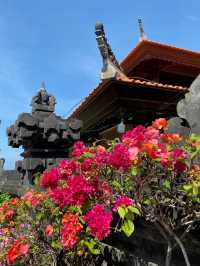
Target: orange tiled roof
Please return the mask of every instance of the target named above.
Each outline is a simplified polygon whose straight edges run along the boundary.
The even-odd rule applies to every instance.
[[[129,73],[131,68],[138,64],[138,60],[141,60],[142,55],[140,54],[141,50],[146,48],[151,49],[151,48],[155,49],[159,49],[164,51],[164,53],[171,55],[170,59],[183,64],[192,66],[196,67],[200,69],[200,52],[191,51],[186,49],[180,48],[170,45],[163,44],[158,42],[154,42],[149,40],[141,40],[136,46],[125,58],[120,65],[123,69],[125,74]],[[118,80],[127,84],[134,85],[150,87],[154,88],[171,90],[184,91],[188,89],[185,87],[167,84],[162,84],[162,83],[134,78],[124,78],[118,78]],[[100,83],[81,103],[72,113],[69,117],[75,116],[82,110],[86,108],[95,96],[97,96],[100,92],[104,90],[105,86],[114,80],[107,80]]]
[[[163,58],[163,54],[166,54],[168,58],[170,54],[171,55],[169,61],[174,61],[174,62],[200,68],[200,52],[193,51],[182,48],[179,48],[175,46],[152,41],[148,40],[144,40],[140,41],[136,46],[123,60],[120,64],[126,74],[128,74],[128,73],[132,67],[138,63],[138,60],[141,55],[142,58],[143,54],[142,56],[141,54],[142,50],[148,49],[148,51],[152,49],[154,51],[156,47],[156,57],[161,59]],[[159,57],[159,53],[161,50],[163,51],[162,56]]]
[[[188,89],[185,87],[175,85],[165,84],[157,82],[151,81],[132,78],[118,78],[117,82],[122,82],[125,84],[133,85],[134,86],[138,85],[139,86],[143,86],[155,88],[160,89],[175,90],[179,92],[182,91],[184,92]],[[92,91],[71,114],[70,117],[72,117],[76,116],[79,112],[87,107],[94,97],[95,97],[104,90],[104,89],[110,82],[117,81],[112,79],[111,80],[107,80],[102,82],[94,89]]]

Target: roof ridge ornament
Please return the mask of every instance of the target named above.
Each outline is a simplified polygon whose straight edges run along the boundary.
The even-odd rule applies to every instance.
[[[144,26],[143,22],[141,18],[139,18],[138,21],[139,28],[140,34],[140,40],[139,38],[140,41],[148,39],[147,38],[145,34],[144,27]]]
[[[46,90],[45,82],[43,81],[42,80],[40,90],[45,89]]]
[[[96,38],[98,45],[103,61],[103,66],[101,72],[101,80],[104,80],[112,78],[126,78],[126,76],[123,72],[123,70],[117,60],[109,44],[105,35],[103,23],[96,23],[95,30]]]
[[[56,101],[55,97],[47,92],[44,81],[42,81],[40,88],[37,93],[32,99],[31,105],[32,107],[32,113],[34,113],[38,111],[44,111],[47,115],[48,113],[49,112],[53,112],[55,111],[55,107]]]

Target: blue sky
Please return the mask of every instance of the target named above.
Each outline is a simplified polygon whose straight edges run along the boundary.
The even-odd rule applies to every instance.
[[[99,21],[103,22],[110,43],[118,59],[122,60],[138,41],[139,37],[137,19],[142,18],[144,22],[146,35],[149,39],[193,50],[199,51],[200,41],[200,2],[196,0],[105,0],[76,0],[72,1],[66,0],[0,0],[0,118],[2,122],[0,126],[0,157],[6,157],[6,168],[13,168],[15,160],[19,158],[20,150],[11,148],[7,146],[6,128],[16,120],[18,114],[22,112],[29,112],[31,99],[38,89],[42,80],[45,81],[48,91],[57,97],[57,104],[56,109],[58,114],[66,116],[72,107],[88,94],[90,90],[98,84],[101,65],[101,60],[95,39],[94,30],[95,23]]]

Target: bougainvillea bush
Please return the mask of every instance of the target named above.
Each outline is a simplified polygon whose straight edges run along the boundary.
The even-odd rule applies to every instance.
[[[91,254],[98,256],[101,252],[101,245],[104,240],[116,232],[123,234],[128,237],[134,237],[135,220],[141,217],[156,226],[172,250],[175,242],[179,245],[188,264],[189,262],[187,255],[180,237],[175,233],[181,228],[183,233],[182,237],[193,228],[200,218],[200,167],[197,159],[200,152],[200,136],[192,135],[186,138],[176,134],[165,133],[167,121],[161,118],[153,122],[151,126],[145,127],[140,125],[127,132],[119,139],[106,144],[106,148],[96,143],[92,146],[88,147],[80,141],[74,144],[71,154],[71,159],[60,161],[59,165],[42,174],[39,181],[39,187],[34,187],[28,191],[20,198],[9,199],[0,206],[0,265],[63,265],[66,258],[79,256],[84,259]],[[171,250],[166,257],[166,265],[170,264]]]

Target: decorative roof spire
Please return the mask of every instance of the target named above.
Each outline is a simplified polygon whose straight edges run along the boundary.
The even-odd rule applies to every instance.
[[[97,23],[95,27],[96,41],[97,39],[98,47],[99,48],[103,61],[103,67],[101,73],[101,79],[103,80],[113,78],[121,77],[125,77],[125,75],[112,50],[110,45],[109,44],[105,35],[104,28],[102,23]]]
[[[104,60],[109,58],[112,63],[118,68],[120,69],[120,66],[112,50],[110,45],[109,44],[105,35],[104,28],[103,24],[99,22],[97,24],[96,22],[95,30],[96,38],[100,52]]]
[[[40,90],[46,90],[45,82],[43,81],[42,80]]]
[[[140,19],[139,17],[138,22],[140,33],[140,41],[147,39],[146,35],[145,35],[143,22],[141,18]]]

